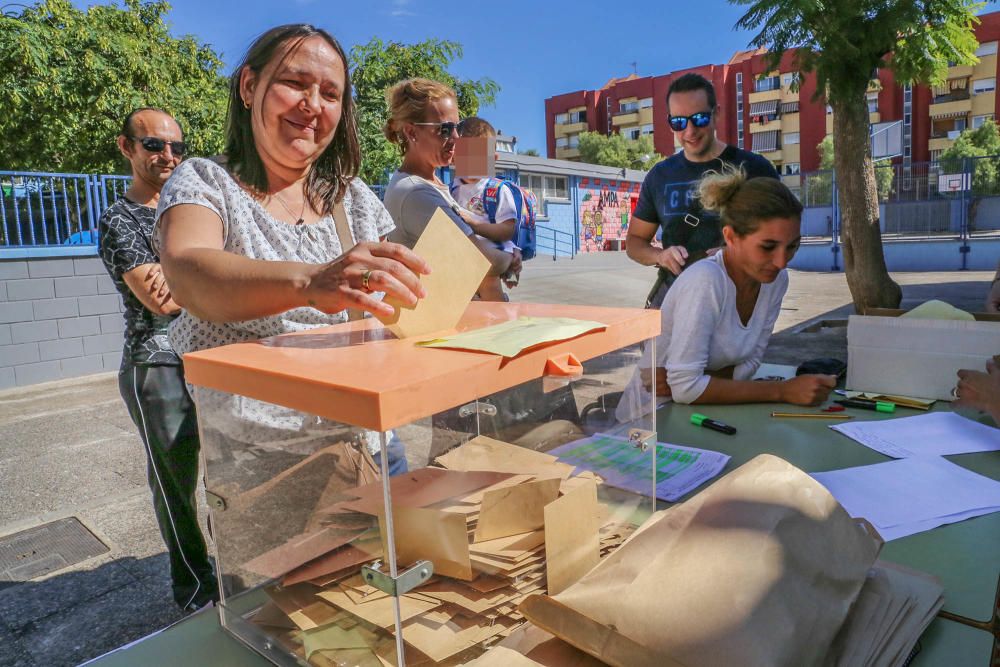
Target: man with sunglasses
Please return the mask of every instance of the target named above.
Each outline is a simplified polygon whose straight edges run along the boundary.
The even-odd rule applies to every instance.
[[[195,493],[198,478],[199,444],[194,406],[186,389],[180,357],[170,348],[166,328],[181,309],[173,300],[151,241],[155,211],[161,190],[186,151],[180,126],[169,114],[157,108],[139,108],[126,116],[117,146],[131,166],[132,184],[102,215],[99,225],[99,253],[124,303],[125,339],[118,386],[143,444],[155,514],[168,552],[174,599],[181,608],[191,612],[218,598],[216,582],[198,521]]]
[[[743,168],[749,178],[762,177],[779,178],[776,169],[765,157],[721,142],[716,135],[718,108],[713,83],[697,73],[687,73],[673,81],[667,93],[670,127],[681,142],[682,150],[657,164],[646,176],[628,229],[627,255],[639,264],[658,266],[658,277],[647,299],[646,308],[659,308],[671,284],[685,267],[723,245],[719,215],[704,211],[696,197],[698,182],[707,171],[720,171],[724,165]],[[657,230],[662,230],[662,249],[651,245]]]

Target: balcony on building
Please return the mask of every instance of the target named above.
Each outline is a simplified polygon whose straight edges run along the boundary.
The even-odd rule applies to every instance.
[[[588,129],[586,114],[586,110],[576,110],[568,112],[557,114],[554,120],[554,134],[557,138],[573,134],[577,134]]]
[[[782,157],[780,131],[776,130],[770,130],[765,132],[756,133],[752,135],[752,145],[751,150],[761,154],[772,162],[782,162]]]
[[[621,111],[613,115],[612,120],[612,125],[615,127],[619,127],[625,125],[633,125],[639,123],[639,114],[637,109],[630,111]]]
[[[931,110],[933,113],[934,105],[969,100],[970,98],[970,76],[958,78],[950,78],[943,84],[939,86],[935,86],[932,90]]]
[[[932,151],[937,150],[944,150],[950,147],[958,137],[968,126],[968,115],[964,112],[953,112],[946,115],[931,116],[931,128],[928,149]]]
[[[563,159],[568,160],[579,159],[580,155],[579,149],[575,147],[570,147],[556,147],[556,153],[555,157],[558,159]]]

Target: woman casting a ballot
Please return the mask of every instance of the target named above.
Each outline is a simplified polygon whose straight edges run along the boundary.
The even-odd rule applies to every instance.
[[[405,247],[381,241],[395,226],[376,195],[356,177],[361,159],[349,73],[343,49],[326,31],[302,24],[276,27],[258,38],[232,77],[226,132],[225,165],[204,158],[182,162],[162,192],[158,212],[158,233],[164,271],[172,292],[184,309],[171,331],[172,344],[181,353],[344,321],[347,307],[390,315],[393,309],[371,293],[384,292],[409,305],[424,295],[416,274],[429,272],[424,262]]]
[[[799,247],[801,204],[784,184],[772,178],[747,179],[740,170],[707,175],[698,186],[703,208],[720,212],[725,247],[713,256],[694,263],[678,277],[661,306],[662,331],[656,342],[657,363],[653,380],[642,378],[647,391],[655,383],[657,396],[683,403],[704,404],[774,402],[814,405],[823,401],[835,384],[835,377],[824,375],[803,375],[783,381],[751,381],[759,367],[789,282],[785,268]],[[645,401],[635,393],[641,383],[635,378],[621,405],[632,414]]]
[[[402,245],[382,241],[395,226],[377,196],[357,177],[361,159],[350,76],[343,47],[327,32],[304,23],[275,27],[257,38],[231,77],[224,159],[192,159],[182,162],[162,191],[158,207],[157,238],[165,276],[175,299],[185,308],[170,328],[171,343],[179,354],[346,321],[348,308],[390,315],[394,310],[380,299],[383,292],[410,306],[426,295],[417,276],[431,272],[423,260]],[[200,421],[212,410],[211,427],[249,447],[290,447],[289,442],[304,442],[303,451],[317,448],[329,424],[239,396],[216,396],[205,391],[198,408]],[[352,455],[364,457],[363,447],[377,453],[377,439],[363,432],[352,445]],[[394,456],[390,446],[390,472]]]

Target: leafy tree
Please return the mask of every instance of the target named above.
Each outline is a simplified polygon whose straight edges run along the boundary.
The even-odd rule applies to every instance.
[[[81,11],[68,0],[43,0],[15,17],[0,15],[0,113],[0,169],[110,173],[126,167],[114,143],[125,114],[135,107],[150,106],[161,107],[179,119],[194,154],[213,154],[221,151],[223,119],[226,107],[227,81],[219,72],[222,62],[210,47],[189,36],[177,38],[170,35],[164,17],[170,6],[163,1],[124,0],[124,6],[97,5]]]
[[[1000,194],[1000,167],[1000,132],[993,120],[987,120],[983,125],[974,130],[968,129],[962,132],[952,145],[940,155],[939,163],[945,174],[972,173],[972,197],[969,207],[969,228],[974,229],[979,205],[983,196],[995,196]]]
[[[636,140],[631,140],[620,134],[614,133],[608,136],[595,132],[584,132],[579,135],[579,145],[580,157],[583,162],[608,166],[643,170],[648,169],[664,158],[656,152],[651,137],[643,136]]]
[[[494,104],[499,87],[492,79],[463,80],[447,71],[453,61],[462,57],[462,46],[457,42],[435,39],[431,39],[414,44],[387,42],[374,38],[366,44],[354,46],[350,54],[352,80],[356,99],[358,123],[363,159],[361,178],[371,184],[384,182],[389,174],[401,163],[398,148],[385,139],[382,129],[389,117],[385,93],[392,85],[407,78],[424,77],[445,83],[456,90],[460,117],[478,114],[480,106]]]
[[[835,167],[833,135],[827,135],[817,146],[820,157],[820,166],[821,172],[807,177],[807,185],[808,205],[830,205],[832,201],[832,189],[833,171]],[[891,194],[894,182],[895,172],[892,166],[891,160],[883,159],[874,163],[877,195],[880,202],[887,200]]]
[[[532,148],[521,150],[517,151],[521,155],[537,157],[539,156],[539,150]]]
[[[834,4],[823,0],[730,0],[732,4],[750,5],[736,27],[758,31],[751,44],[769,49],[769,67],[776,68],[785,50],[795,49],[795,61],[800,72],[816,72],[818,93],[824,91],[834,113],[834,145],[846,276],[856,310],[861,311],[869,307],[897,307],[901,299],[901,288],[888,275],[881,243],[876,182],[871,155],[866,90],[875,68],[891,68],[898,83],[943,83],[949,63],[974,64],[977,45],[971,28],[977,20],[973,12],[981,6],[973,0],[910,0],[902,3],[882,0],[840,0]]]

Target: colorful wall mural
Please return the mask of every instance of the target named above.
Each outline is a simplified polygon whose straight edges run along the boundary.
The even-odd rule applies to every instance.
[[[594,252],[608,250],[624,250],[629,220],[636,206],[640,184],[616,180],[581,178],[579,184],[579,203],[578,218],[580,222],[580,235],[579,244],[580,252]]]

